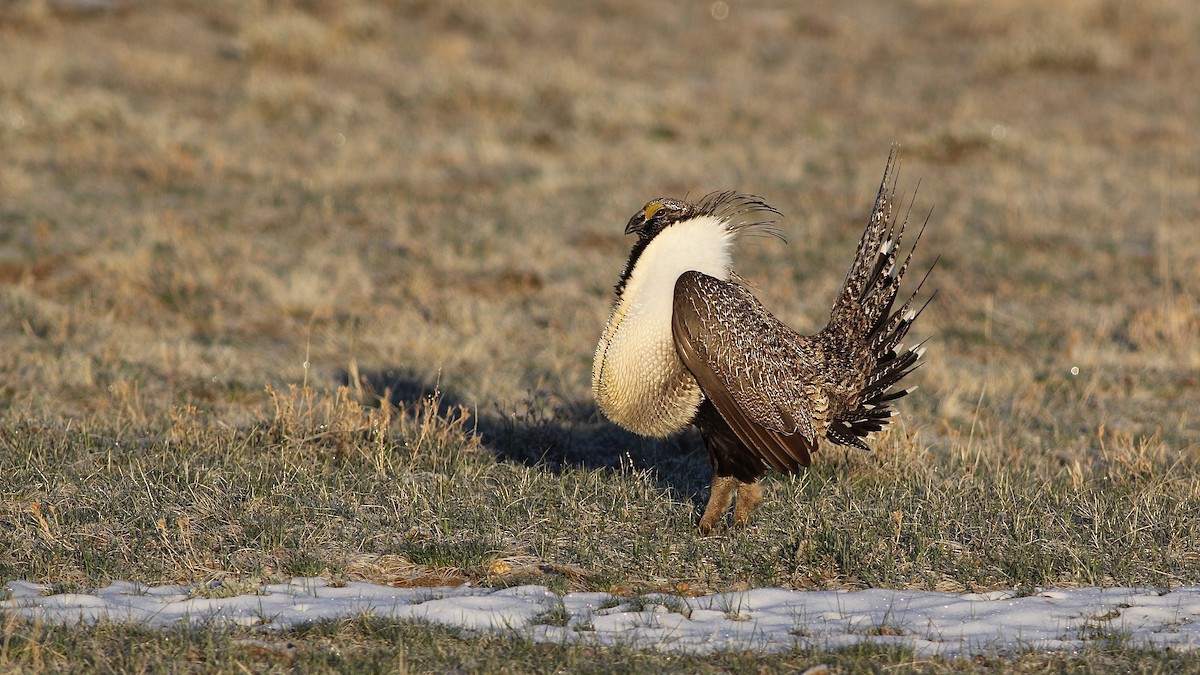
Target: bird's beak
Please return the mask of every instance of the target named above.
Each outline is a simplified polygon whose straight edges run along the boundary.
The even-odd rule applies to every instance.
[[[625,229],[625,234],[627,235],[639,232],[646,223],[646,219],[643,214],[638,214],[631,218]]]

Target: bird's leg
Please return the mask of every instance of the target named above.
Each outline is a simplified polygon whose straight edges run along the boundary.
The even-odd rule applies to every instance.
[[[738,481],[736,505],[734,510],[733,519],[734,524],[738,526],[744,526],[748,523],[751,513],[763,502],[762,491],[759,481],[745,482]]]
[[[738,486],[738,480],[732,476],[714,475],[711,487],[710,497],[699,525],[701,533],[707,535],[713,530],[718,520],[723,517],[732,502],[734,491]]]
[[[736,505],[734,509],[733,521],[736,526],[745,526],[749,521],[751,514],[763,501],[761,485],[757,481],[743,482],[732,476],[714,476],[709,500],[701,519],[699,528],[702,533],[707,535],[715,528],[717,521],[721,519],[733,501],[736,489]]]

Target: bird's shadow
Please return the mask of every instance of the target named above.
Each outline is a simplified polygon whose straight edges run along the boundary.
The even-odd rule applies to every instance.
[[[666,439],[647,439],[628,432],[605,420],[591,400],[571,400],[533,392],[524,402],[506,408],[499,404],[483,408],[469,404],[455,392],[406,370],[394,369],[358,371],[356,384],[350,372],[339,373],[341,383],[354,388],[361,387],[365,395],[405,410],[420,405],[436,405],[438,416],[447,419],[465,406],[473,415],[472,428],[483,446],[499,461],[513,462],[554,472],[573,468],[619,471],[648,471],[660,488],[671,491],[679,498],[688,499],[699,509],[711,478],[711,469],[699,435],[691,431]]]

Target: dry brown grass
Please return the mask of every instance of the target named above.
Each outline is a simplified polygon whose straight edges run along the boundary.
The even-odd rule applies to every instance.
[[[605,468],[628,453],[668,463],[673,445],[637,445],[596,419],[589,402],[590,359],[628,243],[618,235],[628,215],[649,197],[732,188],[755,192],[783,211],[789,246],[751,241],[739,253],[739,267],[769,307],[800,329],[819,329],[847,265],[891,141],[906,145],[902,185],[923,179],[915,211],[935,207],[923,250],[943,255],[933,282],[942,292],[915,332],[935,336],[917,395],[905,400],[902,430],[883,439],[872,458],[824,450],[827,474],[873,484],[902,469],[928,475],[946,500],[1022,498],[972,481],[1017,470],[1084,499],[1102,480],[1141,476],[1128,501],[1161,514],[1156,490],[1191,504],[1200,439],[1200,141],[1197,135],[1200,13],[1189,0],[1036,2],[738,3],[719,21],[707,3],[364,2],[203,2],[180,0],[72,14],[48,1],[0,6],[0,335],[0,400],[37,429],[84,429],[128,444],[144,437],[242,443],[264,424],[294,461],[341,455],[393,481],[409,459],[394,440],[441,428],[445,444],[487,419],[489,449],[502,458]],[[786,585],[860,586],[872,581],[836,568],[838,553],[796,540],[792,567],[739,573],[736,553],[716,576],[689,578],[698,589],[770,579]],[[904,523],[937,523],[911,502],[883,512],[881,530],[902,523],[870,556],[912,555],[911,565],[882,582],[959,588],[968,574],[930,567],[924,551],[902,551]],[[484,579],[497,560],[521,569],[570,565],[557,540],[532,558],[520,544],[425,567]],[[396,419],[421,396],[383,388],[388,380],[440,384],[455,423]],[[254,568],[238,558],[182,558],[177,574],[200,579]],[[646,477],[645,500],[622,518],[688,509]],[[1196,548],[1175,542],[1167,581],[1200,580]],[[410,574],[407,558],[351,558],[341,564],[386,575]],[[29,485],[0,497],[36,533],[28,505],[46,497]],[[987,538],[976,530],[945,542],[940,561]],[[803,502],[774,507],[787,523],[813,517]],[[776,494],[808,495],[804,478],[778,482]],[[981,585],[1004,583],[1021,572],[982,570]],[[445,422],[447,406],[422,409]]]

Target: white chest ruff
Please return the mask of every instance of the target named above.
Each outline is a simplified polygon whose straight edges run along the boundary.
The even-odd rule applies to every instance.
[[[664,436],[685,428],[691,421],[703,397],[698,384],[679,359],[671,333],[671,317],[675,282],[684,271],[695,270],[723,279],[729,276],[731,243],[734,235],[727,229],[725,220],[710,216],[701,216],[671,226],[658,234],[643,251],[630,275],[597,347],[593,368],[593,392],[600,409],[614,422],[636,433],[651,436]]]
[[[611,420],[635,433],[650,436],[664,436],[683,429],[691,420],[702,399],[698,384],[679,359],[670,335],[669,320],[665,336],[653,330],[655,322],[645,320],[644,316],[624,316],[620,321],[615,314],[597,348],[593,372],[593,392],[601,409]]]

